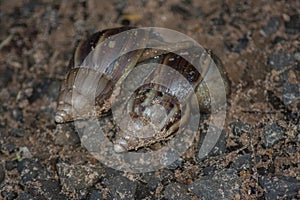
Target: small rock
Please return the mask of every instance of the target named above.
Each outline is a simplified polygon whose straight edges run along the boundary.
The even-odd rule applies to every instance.
[[[64,191],[71,192],[82,190],[92,186],[98,181],[100,177],[103,172],[103,168],[93,168],[85,166],[70,165],[66,163],[57,163],[57,168],[61,184],[62,184],[63,188]]]
[[[296,34],[300,33],[300,14],[295,14],[291,16],[290,15],[290,20],[285,22],[285,32],[291,34]]]
[[[191,196],[188,195],[187,185],[185,185],[178,183],[172,182],[174,183],[171,183],[165,187],[164,195],[164,199],[165,198],[169,200],[179,200],[177,199],[183,200],[187,200],[191,199]]]
[[[279,19],[275,17],[272,17],[265,26],[262,27],[262,29],[266,36],[269,36],[273,34],[278,30],[280,23]]]
[[[291,104],[294,101],[300,99],[300,89],[299,85],[295,84],[285,83],[283,86],[283,101],[285,105]]]
[[[237,157],[234,159],[232,165],[231,163],[231,167],[237,170],[238,171],[248,169],[252,169],[252,165],[253,165],[252,161],[251,154],[244,154],[246,155],[241,155]]]
[[[35,200],[36,198],[32,195],[29,193],[27,193],[23,192],[19,194],[17,199],[20,200]]]
[[[16,151],[17,149],[16,145],[13,143],[10,143],[2,145],[2,150],[5,151],[6,151],[10,154]]]
[[[5,171],[3,166],[0,162],[0,184],[4,181],[5,177]]]
[[[19,163],[15,160],[7,160],[5,164],[5,167],[7,171],[10,171],[16,168],[17,168],[18,164]]]
[[[264,190],[265,194],[265,199],[269,200],[278,199],[297,199],[297,195],[300,189],[300,181],[295,178],[291,177],[279,176],[274,176],[270,177],[266,176],[262,176],[259,180],[259,184],[261,185]]]
[[[103,198],[102,192],[100,190],[96,190],[94,189],[90,191],[88,195],[88,198],[86,199],[91,200],[102,200]]]
[[[20,158],[24,159],[25,158],[32,158],[32,154],[31,153],[27,147],[20,147],[19,150],[18,154]]]
[[[201,177],[189,186],[189,189],[196,195],[200,198],[203,199],[211,200],[230,199],[237,199],[240,195],[240,190],[242,183],[240,179],[237,174],[237,171],[232,169],[224,169],[213,175],[210,175]]]
[[[281,139],[282,139],[283,135],[285,131],[285,129],[277,124],[278,123],[274,123],[270,125],[266,125],[266,127],[264,129],[264,138],[265,146],[268,148],[272,147],[275,143]]]
[[[250,124],[239,121],[234,121],[236,122],[232,122],[230,125],[232,132],[234,135],[240,137],[242,134],[251,132],[252,130],[252,126]]]
[[[25,133],[24,129],[18,128],[12,130],[8,133],[12,136],[15,137],[23,137]]]
[[[137,183],[136,181],[132,181],[125,177],[119,174],[113,173],[115,174],[110,174],[109,177],[108,177],[103,180],[103,185],[104,185],[108,188],[113,199],[117,199],[128,200],[134,199],[137,187]]]
[[[269,56],[268,61],[272,69],[278,71],[282,70],[291,65],[295,62],[294,55],[293,57],[290,53],[279,51],[275,52],[274,52]]]
[[[153,194],[155,193],[153,192],[151,192],[149,188],[148,189],[147,184],[145,184],[139,183],[136,190],[135,197],[134,199],[155,199]]]
[[[170,170],[166,169],[161,169],[163,170],[160,170],[158,175],[161,183],[164,185],[167,184],[175,178],[174,172]]]
[[[41,199],[53,199],[62,200],[67,198],[62,194],[61,193],[61,187],[58,181],[55,179],[53,174],[49,172],[46,168],[42,166],[38,160],[31,159],[27,158],[24,159],[18,163],[18,167],[17,168],[21,175],[22,184],[24,185],[25,189],[25,191],[29,191],[31,195],[39,197]]]
[[[150,190],[151,191],[155,191],[158,186],[159,186],[160,182],[160,178],[155,175],[155,173],[151,172],[147,172],[149,173],[144,173],[141,178],[144,180],[142,181],[145,181],[147,186]]]
[[[53,178],[46,178],[48,179],[38,181],[40,185],[40,186],[37,187],[35,184],[32,188],[35,190],[36,190],[43,196],[47,199],[52,199],[63,200],[67,198],[65,196],[61,194],[61,186],[59,182]]]
[[[21,175],[22,181],[25,185],[27,182],[34,181],[35,181],[39,179],[47,179],[48,174],[47,172],[39,162],[33,159],[26,158],[24,159],[18,163],[17,169]]]

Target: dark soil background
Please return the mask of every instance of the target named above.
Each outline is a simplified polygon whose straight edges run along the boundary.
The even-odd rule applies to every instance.
[[[300,199],[300,127],[299,123],[300,93],[300,0],[267,0],[263,1],[225,0],[200,1],[192,0],[151,0],[73,1],[62,0],[44,1],[30,0],[19,1],[1,0],[0,5],[0,168],[0,199]],[[165,27],[187,34],[205,47],[213,50],[221,59],[232,83],[226,122],[222,136],[211,155],[199,161],[197,154],[188,156],[166,168],[155,172],[140,174],[128,174],[105,167],[92,156],[81,144],[77,135],[70,126],[57,127],[54,120],[60,84],[67,70],[67,65],[74,48],[80,40],[99,30],[124,25]]]

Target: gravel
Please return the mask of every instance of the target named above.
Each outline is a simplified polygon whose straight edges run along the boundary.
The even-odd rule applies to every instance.
[[[90,200],[101,200],[103,199],[103,195],[101,191],[100,190],[96,190],[94,189],[90,191],[89,192],[87,196],[87,199]]]
[[[137,187],[137,181],[133,181],[117,173],[113,173],[112,175],[111,173],[103,180],[102,184],[109,189],[109,192],[112,198],[115,199],[120,199],[129,200],[134,199]]]
[[[269,125],[267,125],[265,126],[264,131],[264,142],[266,147],[269,148],[273,146],[281,139],[282,139],[285,131],[285,129],[277,124],[278,123],[273,123]]]
[[[31,195],[38,198],[55,199],[59,200],[61,199],[65,199],[66,197],[62,194],[61,193],[61,188],[60,184],[54,177],[54,175],[45,168],[39,162],[39,161],[32,159],[23,159],[22,161],[18,163],[18,167],[17,168],[19,172],[21,175],[22,183],[25,187],[25,190],[29,191]]]
[[[179,200],[177,199],[184,200],[188,200],[192,198],[190,197],[192,196],[188,195],[188,189],[187,185],[176,183],[171,183],[165,187],[164,195],[164,199],[165,198],[169,200]]]
[[[265,199],[267,200],[280,199],[297,199],[299,198],[300,186],[300,181],[293,177],[279,176],[274,176],[270,177],[266,176],[262,176],[259,180],[259,184],[263,187],[265,195]]]
[[[11,130],[9,134],[14,137],[23,137],[25,133],[24,129],[18,128]]]
[[[281,51],[274,51],[276,52],[272,52],[269,57],[269,63],[271,67],[271,68],[277,71],[282,70],[295,63],[294,60],[294,56],[291,54],[287,52]],[[286,76],[282,77],[281,77],[284,81],[286,77]]]
[[[286,83],[285,85],[284,83],[283,90],[283,100],[284,104],[288,105],[297,100],[300,100],[300,86],[298,84],[294,84]]]
[[[99,167],[93,167],[95,168],[85,166],[77,165],[79,166],[70,165],[66,163],[58,163],[57,166],[58,173],[60,178],[60,182],[64,191],[67,193],[78,192],[81,190],[88,188],[92,186],[97,182],[98,182],[100,178],[104,171],[103,168]]]
[[[265,26],[262,27],[262,29],[265,35],[268,36],[272,35],[272,34],[276,33],[280,25],[280,20],[276,17],[272,17]]]
[[[232,169],[224,169],[213,175],[210,175],[201,177],[189,186],[189,189],[200,198],[203,199],[219,200],[220,199],[234,199],[239,197],[240,195],[240,190],[242,182],[241,181],[237,174],[237,171]]]
[[[232,163],[231,166],[233,168],[237,170],[237,171],[246,170],[252,170],[253,166],[253,164],[251,154],[244,154],[246,155],[241,155],[235,158]]]
[[[239,137],[243,135],[242,134],[246,133],[250,133],[252,129],[252,126],[250,124],[242,122],[243,121],[235,121],[231,123],[230,124],[230,125],[232,132],[234,135]]]

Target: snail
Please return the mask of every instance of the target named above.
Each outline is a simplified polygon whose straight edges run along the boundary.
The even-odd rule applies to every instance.
[[[116,115],[121,116],[126,112],[131,120],[121,118],[119,122],[126,130],[119,129],[114,140],[114,151],[121,152],[135,150],[141,147],[145,147],[160,141],[165,141],[172,137],[181,126],[189,120],[191,109],[191,102],[180,105],[178,99],[188,100],[192,92],[186,88],[188,83],[198,100],[197,104],[202,112],[210,112],[210,100],[208,88],[203,80],[211,65],[215,63],[224,82],[226,95],[230,94],[230,83],[224,71],[221,61],[209,49],[202,52],[205,56],[192,58],[203,64],[201,72],[182,56],[188,51],[194,51],[194,46],[189,42],[183,41],[175,45],[167,42],[157,36],[145,31],[140,31],[133,27],[118,27],[97,32],[78,45],[69,63],[69,70],[61,86],[55,120],[59,124],[94,117],[100,117],[105,115],[115,106]],[[180,81],[171,74],[173,70],[184,76],[185,82]],[[124,98],[124,88],[133,92],[129,98]],[[139,69],[143,66],[148,66],[142,73],[146,75],[141,77],[141,71],[134,69]],[[149,48],[145,45],[151,41],[155,48]],[[156,84],[153,80],[165,82],[166,85]],[[138,82],[144,83],[137,88],[133,86]],[[123,36],[115,40],[114,35],[123,34]],[[160,65],[167,66],[170,68],[156,67]],[[144,133],[142,137],[138,134]],[[127,49],[135,49],[130,51]]]

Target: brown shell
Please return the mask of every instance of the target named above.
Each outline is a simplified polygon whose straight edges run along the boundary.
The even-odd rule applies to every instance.
[[[210,106],[209,93],[207,87],[202,83],[203,77],[209,69],[210,62],[201,74],[187,61],[179,55],[188,48],[192,51],[193,47],[178,48],[176,54],[165,51],[154,51],[151,49],[139,49],[122,55],[122,50],[133,48],[132,39],[141,43],[147,42],[149,36],[147,32],[138,32],[133,39],[133,35],[128,35],[121,41],[114,43],[113,48],[96,48],[99,44],[103,45],[103,41],[107,38],[127,30],[133,29],[133,27],[123,27],[121,28],[110,29],[95,33],[85,41],[79,44],[69,65],[69,70],[62,84],[58,101],[58,106],[55,119],[57,123],[63,123],[80,119],[85,119],[91,117],[100,117],[108,112],[111,108],[110,103],[113,97],[118,102],[118,94],[111,95],[114,88],[120,80],[128,74],[134,68],[146,63],[151,63],[162,64],[170,67],[177,71],[190,83],[197,95],[200,109],[206,112],[210,111]],[[152,106],[153,101],[164,107],[168,114],[164,124],[158,128],[160,132],[153,137],[143,138],[134,137],[130,134],[121,131],[116,134],[115,145],[115,151],[120,152],[146,146],[162,140],[168,139],[178,128],[180,120],[186,121],[189,117],[189,104],[183,113],[174,99],[175,92],[181,98],[189,98],[190,92],[184,88],[180,82],[171,76],[167,77],[160,77],[168,72],[161,73],[161,70],[152,71],[146,76],[144,81],[156,79],[167,79],[168,85],[176,90],[165,88],[161,85],[149,84],[142,87],[135,93],[135,98],[131,101],[127,103],[131,110],[131,118],[142,121],[147,124],[147,117],[144,117],[147,106]],[[221,62],[216,56],[209,52],[209,54],[217,65],[225,84],[227,94],[229,94],[230,84],[223,69]],[[110,63],[116,56],[115,62]],[[151,95],[151,101],[147,96]],[[108,62],[110,67],[106,67]]]

